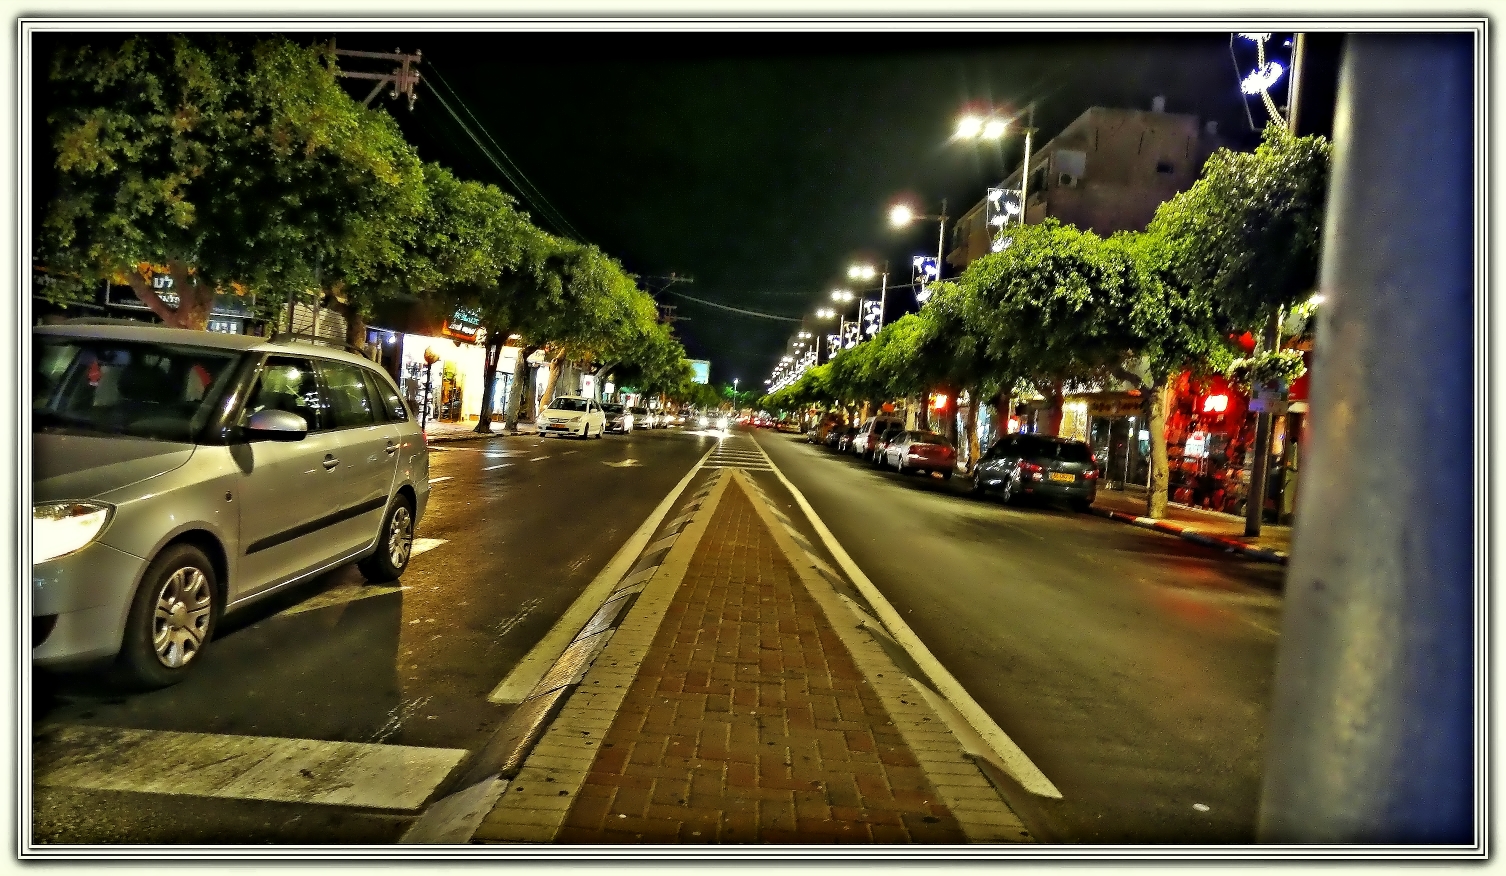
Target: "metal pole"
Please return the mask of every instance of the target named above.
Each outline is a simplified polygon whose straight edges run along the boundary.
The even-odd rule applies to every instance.
[[[938,248],[937,281],[941,280],[943,276],[944,239],[946,220],[947,222],[947,201],[943,198],[940,219],[940,228],[938,240]]]
[[[887,280],[887,263],[881,280],[881,304],[878,322],[878,328],[882,329],[884,322],[884,318],[886,306]]]
[[[1246,503],[1246,520],[1244,534],[1247,538],[1260,536],[1263,517],[1263,508],[1269,469],[1269,460],[1272,426],[1272,412],[1266,411],[1257,414],[1256,434],[1251,461],[1251,476]],[[1280,345],[1280,332],[1281,310],[1278,306],[1270,317],[1263,338],[1261,351],[1276,351]]]
[[[1475,505],[1487,496],[1481,469],[1484,373],[1478,365],[1477,254],[1484,252],[1476,221],[1482,165],[1475,62],[1484,46],[1472,34],[1375,34],[1348,35],[1340,79],[1333,171],[1320,281],[1326,300],[1319,310],[1305,482],[1298,498],[1296,543],[1288,572],[1258,832],[1261,841],[1304,843],[1484,843],[1485,762],[1475,760],[1482,748],[1485,605],[1475,602],[1484,560],[1476,550],[1486,537]]]
[[[1035,107],[1033,103],[1028,107],[1028,119],[1025,133],[1024,158],[1021,183],[1020,218],[1020,225],[1024,226],[1026,219],[1031,151],[1034,111]]]

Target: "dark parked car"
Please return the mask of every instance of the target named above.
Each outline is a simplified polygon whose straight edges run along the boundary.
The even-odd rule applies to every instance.
[[[1098,477],[1097,461],[1086,443],[1068,438],[1030,434],[1018,434],[1002,438],[989,449],[976,467],[972,488],[975,493],[997,492],[1006,504],[1023,495],[1065,499],[1075,510],[1085,510],[1095,500]]]
[[[851,447],[851,443],[858,431],[856,426],[849,426],[840,431],[835,448],[838,453],[846,453],[850,451]]]
[[[933,472],[940,473],[944,479],[950,479],[956,464],[956,453],[950,442],[944,435],[927,431],[916,430],[899,433],[888,443],[881,461],[881,465],[894,468],[901,474],[916,472],[928,475]]]

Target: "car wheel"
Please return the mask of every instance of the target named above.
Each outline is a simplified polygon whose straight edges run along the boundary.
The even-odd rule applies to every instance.
[[[970,493],[976,496],[982,496],[985,491],[981,471],[975,471],[971,479],[970,488]]]
[[[913,471],[906,468],[902,457],[896,463],[894,467],[897,473],[901,475],[905,475],[913,473]]]
[[[133,601],[119,658],[128,682],[134,686],[160,688],[179,682],[198,660],[201,652],[211,638],[220,609],[215,570],[202,550],[190,544],[177,544],[166,549],[148,567]]]
[[[1092,504],[1091,501],[1083,499],[1072,499],[1069,504],[1070,508],[1079,513],[1085,513],[1089,512]]]
[[[405,496],[400,494],[394,498],[382,525],[374,552],[358,563],[358,569],[369,583],[385,583],[398,579],[404,572],[411,556],[413,536],[413,515],[411,501]]]
[[[1015,495],[1013,489],[1013,482],[1012,477],[1006,476],[1003,480],[1000,490],[1000,501],[1004,504],[1008,505],[1014,501]]]
[[[953,472],[951,471],[943,471],[939,473],[941,474],[942,481],[948,481],[951,479]]]

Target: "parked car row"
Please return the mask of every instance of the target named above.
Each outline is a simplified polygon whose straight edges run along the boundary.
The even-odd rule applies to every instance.
[[[626,434],[634,430],[665,428],[672,426],[683,427],[687,418],[678,412],[666,411],[652,411],[640,406],[628,407],[614,403],[604,403],[578,396],[557,396],[541,413],[539,433],[541,437],[551,435],[567,435],[585,438],[599,438],[607,432]]]
[[[1025,496],[1064,500],[1076,510],[1086,510],[1095,499],[1100,472],[1097,461],[1086,443],[1071,438],[1034,434],[1012,434],[999,439],[982,455],[972,474],[971,492],[978,495],[997,494],[1006,504]],[[901,473],[935,474],[949,480],[956,469],[956,450],[945,436],[928,430],[906,430],[901,418],[878,415],[854,426],[826,420],[808,432],[808,440],[840,453],[850,453],[878,467],[891,468]]]

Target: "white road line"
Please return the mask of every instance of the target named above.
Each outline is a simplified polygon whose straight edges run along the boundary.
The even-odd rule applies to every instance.
[[[569,455],[579,452],[575,450],[569,450],[571,451],[566,451],[561,455]]]
[[[315,595],[279,613],[276,617],[283,617],[349,603],[369,598],[400,592],[403,588],[398,586],[369,585],[350,583],[336,586]]]
[[[512,463],[502,463],[496,465],[488,466],[483,468],[482,471],[490,471],[510,466]]]
[[[448,539],[428,538],[415,538],[412,543],[410,557],[414,557],[448,543]]]
[[[541,461],[550,458],[548,454],[543,456],[533,458],[529,461]]]
[[[953,705],[982,737],[998,758],[999,762],[1022,787],[1038,796],[1061,799],[1062,795],[1059,790],[967,692],[949,671],[939,662],[888,601],[845,551],[799,490],[784,474],[760,446],[774,473],[794,498],[824,544],[897,642],[903,647],[940,694]]]
[[[453,476],[443,476],[436,478],[431,478],[429,481],[430,485],[446,481],[451,480]]]
[[[466,750],[298,739],[73,726],[55,729],[36,741],[33,762],[35,783],[54,787],[358,807],[405,811],[417,810],[467,754]]]
[[[709,456],[709,451],[685,475],[649,515],[550,630],[514,667],[487,698],[491,703],[518,703],[524,700],[555,662],[636,560],[680,495],[700,470]]]

